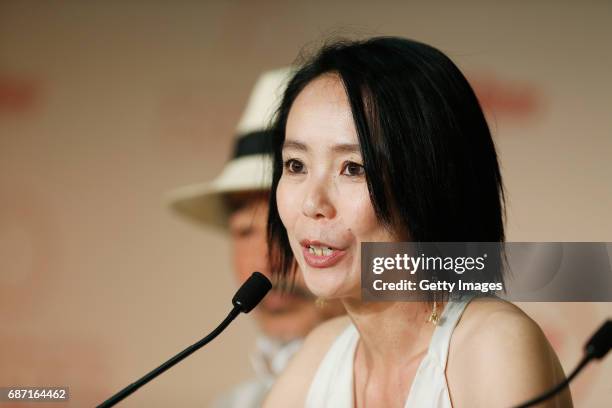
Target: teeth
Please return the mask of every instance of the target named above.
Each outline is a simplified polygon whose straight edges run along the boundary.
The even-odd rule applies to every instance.
[[[309,245],[308,251],[312,254],[314,254],[318,256],[330,256],[333,251],[332,249],[328,247],[324,247]]]

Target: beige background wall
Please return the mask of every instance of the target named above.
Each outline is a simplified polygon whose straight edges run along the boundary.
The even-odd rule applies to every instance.
[[[164,209],[163,193],[176,186],[216,176],[229,152],[233,130],[256,77],[261,71],[290,63],[304,45],[311,48],[333,34],[360,36],[387,34],[407,36],[438,46],[455,60],[473,82],[486,109],[500,153],[509,199],[508,239],[516,241],[612,241],[612,163],[612,79],[612,5],[609,1],[541,2],[433,2],[419,5],[406,2],[99,1],[67,2],[0,1],[0,385],[68,385],[72,391],[71,407],[92,406],[208,332],[228,312],[234,283],[230,274],[229,247],[223,235],[184,223]],[[256,329],[248,317],[242,316],[217,340],[125,401],[125,407],[205,406],[217,392],[252,374],[246,360]],[[610,304],[529,305],[524,306],[543,326],[568,371],[578,361],[584,340],[612,310]],[[574,386],[577,407],[604,407],[612,402],[612,359],[588,368]]]

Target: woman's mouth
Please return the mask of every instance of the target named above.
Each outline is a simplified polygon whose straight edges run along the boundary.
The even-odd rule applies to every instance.
[[[302,248],[302,252],[306,263],[310,266],[316,268],[323,268],[330,267],[339,262],[341,258],[345,255],[346,251],[335,248],[327,244],[316,241],[304,240],[300,242]]]

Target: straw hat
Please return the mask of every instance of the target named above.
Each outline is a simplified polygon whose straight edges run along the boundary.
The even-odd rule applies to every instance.
[[[166,194],[171,208],[180,215],[203,224],[226,228],[228,214],[223,201],[224,194],[252,191],[269,190],[271,185],[272,167],[272,137],[270,126],[292,72],[292,68],[283,68],[266,72],[260,76],[252,92],[237,128],[233,154],[218,176],[211,181],[180,187]]]

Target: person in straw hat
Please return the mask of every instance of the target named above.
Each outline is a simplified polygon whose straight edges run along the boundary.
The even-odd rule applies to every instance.
[[[238,284],[242,283],[256,270],[269,275],[266,236],[268,197],[271,181],[271,168],[272,136],[269,128],[292,69],[283,68],[264,73],[256,83],[236,131],[236,139],[231,159],[226,164],[220,174],[212,181],[178,188],[169,194],[170,206],[176,213],[199,224],[227,232],[233,247],[234,274]],[[343,309],[338,302],[318,302],[306,288],[299,273],[292,291],[282,290],[288,285],[284,282],[274,282],[274,287],[253,312],[261,332],[256,341],[255,350],[251,356],[251,362],[256,374],[256,378],[238,385],[214,401],[214,407],[258,407],[277,376],[300,346],[304,337],[320,322],[343,313]]]

